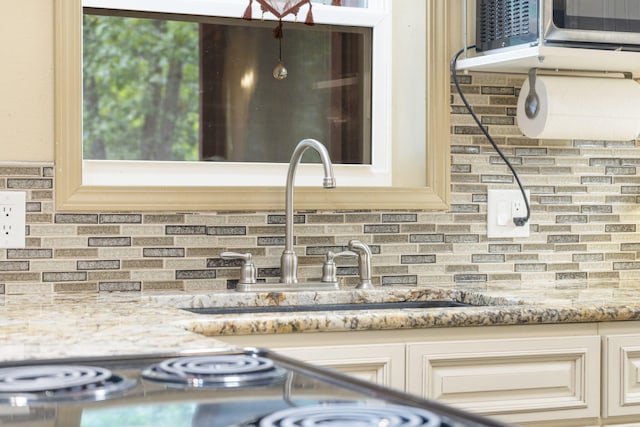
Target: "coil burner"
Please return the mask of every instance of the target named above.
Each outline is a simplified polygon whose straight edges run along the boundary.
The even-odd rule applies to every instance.
[[[194,387],[213,388],[236,388],[262,386],[270,385],[277,382],[282,382],[286,376],[286,370],[275,366],[272,360],[262,357],[249,354],[221,354],[206,356],[189,356],[170,359],[155,364],[143,371],[142,375],[145,379],[177,385]]]
[[[98,401],[107,399],[114,395],[118,395],[135,386],[137,381],[119,375],[113,374],[110,370],[98,367],[78,365],[27,365],[0,369],[0,402],[8,402],[15,406],[24,406],[36,403],[86,401]]]
[[[249,424],[243,426],[248,427],[283,427],[287,426],[324,427],[438,427],[443,426],[440,417],[428,411],[419,408],[395,405],[371,406],[360,403],[342,403],[336,404],[332,403],[328,405],[316,405],[290,408],[275,412]]]

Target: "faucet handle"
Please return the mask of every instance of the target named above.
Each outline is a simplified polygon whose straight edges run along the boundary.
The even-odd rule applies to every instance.
[[[358,254],[358,262],[360,279],[360,283],[356,287],[356,289],[372,289],[373,285],[371,279],[371,258],[372,256],[371,251],[368,245],[358,240],[350,240],[348,246],[350,250]]]
[[[325,261],[322,268],[322,277],[321,281],[326,283],[327,282],[333,283],[338,281],[337,276],[337,267],[335,263],[334,259],[338,257],[349,256],[357,256],[357,254],[351,251],[344,251],[336,253],[328,251],[325,257]]]
[[[220,254],[220,258],[227,260],[233,260],[238,259],[242,261],[241,266],[239,284],[256,284],[256,269],[254,264],[252,260],[252,253],[240,253],[227,251]]]

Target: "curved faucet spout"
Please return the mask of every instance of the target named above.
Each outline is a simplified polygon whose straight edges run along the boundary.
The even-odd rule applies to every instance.
[[[296,170],[304,152],[310,147],[319,153],[324,171],[323,188],[335,188],[336,184],[331,161],[327,149],[319,142],[312,139],[303,139],[296,147],[293,152],[289,165],[286,186],[286,207],[285,214],[286,218],[285,239],[285,248],[281,258],[281,282],[287,284],[292,284],[297,283],[297,257],[294,251],[294,232],[293,192]]]

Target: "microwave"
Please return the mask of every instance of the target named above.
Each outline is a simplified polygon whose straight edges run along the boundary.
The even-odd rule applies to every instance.
[[[476,0],[476,50],[485,52],[517,46],[545,45],[603,49],[640,51],[640,0]]]

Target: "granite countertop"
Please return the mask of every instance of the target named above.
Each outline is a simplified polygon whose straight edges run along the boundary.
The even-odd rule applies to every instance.
[[[363,291],[351,290],[324,292],[253,293],[219,292],[192,294],[185,293],[129,294],[76,294],[49,296],[18,295],[0,297],[0,360],[11,360],[149,353],[174,353],[178,351],[209,350],[228,346],[224,341],[224,335],[447,327],[640,320],[640,283],[601,283],[597,284],[577,284],[560,289],[556,286],[548,285],[469,291],[433,288],[390,288]],[[454,300],[472,304],[468,307],[435,308],[423,309],[290,312],[216,315],[194,314],[180,308],[274,306],[311,304],[422,301],[427,300]]]

